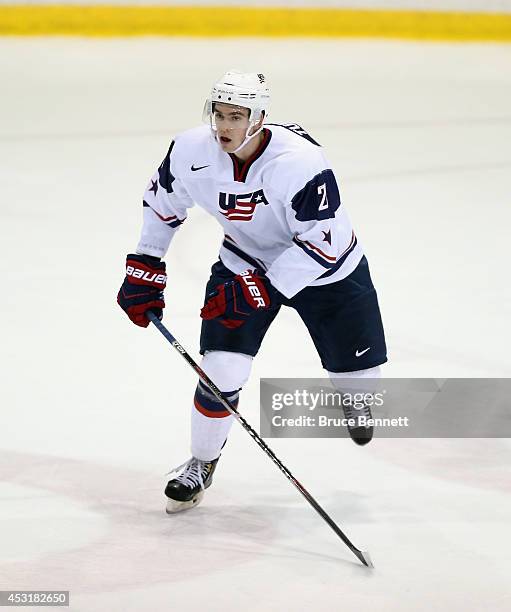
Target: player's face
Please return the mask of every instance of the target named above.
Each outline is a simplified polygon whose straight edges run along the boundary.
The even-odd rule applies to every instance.
[[[242,144],[245,139],[247,130],[250,124],[249,117],[249,109],[232,105],[219,103],[215,103],[214,118],[217,131],[217,139],[223,151],[228,152],[233,152]]]

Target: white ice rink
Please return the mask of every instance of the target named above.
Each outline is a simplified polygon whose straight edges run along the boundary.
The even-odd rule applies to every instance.
[[[388,376],[445,377],[510,377],[511,81],[511,45],[454,45],[359,41],[265,41],[0,39],[1,328],[2,364],[0,440],[0,589],[70,589],[72,612],[188,611],[193,612],[276,611],[417,612],[507,611],[511,609],[511,445],[509,440],[377,440],[361,449],[348,440],[272,440],[270,445],[359,547],[370,550],[376,569],[365,569],[236,423],[204,503],[192,512],[169,517],[163,512],[165,472],[189,457],[188,423],[195,375],[155,330],[134,327],[114,302],[126,255],[137,243],[145,184],[165,153],[173,133],[200,122],[203,101],[213,79],[232,66],[267,71],[273,90],[272,120],[300,122],[325,147],[340,180],[343,199],[368,256],[385,323],[390,360],[383,373]],[[193,210],[167,256],[169,279],[165,323],[196,357],[203,289],[218,248],[221,232],[200,210]],[[258,393],[260,376],[321,377],[321,366],[297,314],[283,310],[268,335],[240,404],[240,411],[258,428]]]

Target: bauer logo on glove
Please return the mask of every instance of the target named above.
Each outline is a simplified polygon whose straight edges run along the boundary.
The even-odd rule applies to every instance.
[[[117,296],[117,302],[126,313],[132,322],[141,327],[146,327],[150,324],[145,312],[152,310],[161,320],[162,316],[162,310],[165,306],[163,292],[167,280],[165,263],[154,257],[146,255],[130,254],[126,260],[126,276]]]
[[[245,294],[245,286],[248,290],[249,296],[252,300],[254,308],[267,308],[269,305],[269,298],[263,285],[261,285],[260,279],[255,279],[250,271],[245,271],[235,278],[241,279],[241,285]],[[266,294],[266,298],[262,295],[261,290]]]
[[[270,294],[273,289],[268,279],[261,272],[257,271],[248,271],[244,272],[222,285],[218,285],[215,292],[209,295],[205,304],[201,311],[201,317],[206,320],[215,319],[225,327],[233,329],[242,325],[251,314],[258,309],[267,309],[271,303]]]
[[[164,274],[157,274],[156,272],[152,272],[148,270],[144,266],[143,268],[135,267],[131,265],[126,265],[126,275],[132,277],[132,281],[134,284],[142,284],[153,283],[157,285],[160,284],[164,288],[166,285],[167,276]]]

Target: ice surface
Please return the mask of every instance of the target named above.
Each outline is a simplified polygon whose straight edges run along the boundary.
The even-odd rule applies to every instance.
[[[209,84],[224,70],[236,66],[267,71],[273,90],[272,120],[300,122],[325,147],[341,183],[342,196],[368,256],[381,303],[389,348],[388,376],[510,377],[509,229],[511,218],[511,46],[426,44],[359,41],[217,41],[145,39],[107,41],[78,39],[0,39],[0,158],[2,258],[2,364],[0,449],[0,589],[70,589],[72,611],[185,610],[195,612],[337,610],[380,612],[510,610],[509,582],[511,497],[509,440],[378,440],[360,449],[347,440],[273,440],[270,445],[359,547],[370,552],[376,569],[366,570],[239,427],[235,426],[203,505],[186,515],[166,516],[162,494],[166,471],[188,458],[188,418],[195,376],[155,330],[132,327],[114,302],[123,274],[124,255],[137,245],[143,187],[165,153],[173,133],[198,123]],[[166,324],[188,350],[196,356],[203,288],[218,249],[220,230],[199,210],[194,210],[169,251]],[[322,376],[313,346],[295,312],[283,311],[269,332],[239,406],[249,421],[258,427],[258,378],[265,376]]]

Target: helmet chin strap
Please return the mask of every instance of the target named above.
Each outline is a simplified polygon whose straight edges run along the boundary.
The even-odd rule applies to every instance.
[[[250,130],[256,125],[259,120],[259,117],[254,123],[249,125],[246,131],[244,140],[235,150],[230,153],[234,154],[238,152],[244,147],[256,136],[263,130],[264,124],[263,124],[251,135],[249,135]],[[210,126],[217,144],[220,146],[218,132],[214,126],[213,128],[213,122],[212,115],[210,115]]]
[[[250,135],[249,134],[250,128],[251,130],[253,126],[251,126],[247,129],[246,133],[245,138],[241,144],[234,150],[235,151],[230,152],[234,154],[238,152],[244,147],[256,136],[262,131],[263,127],[262,124],[261,126],[254,134]]]

